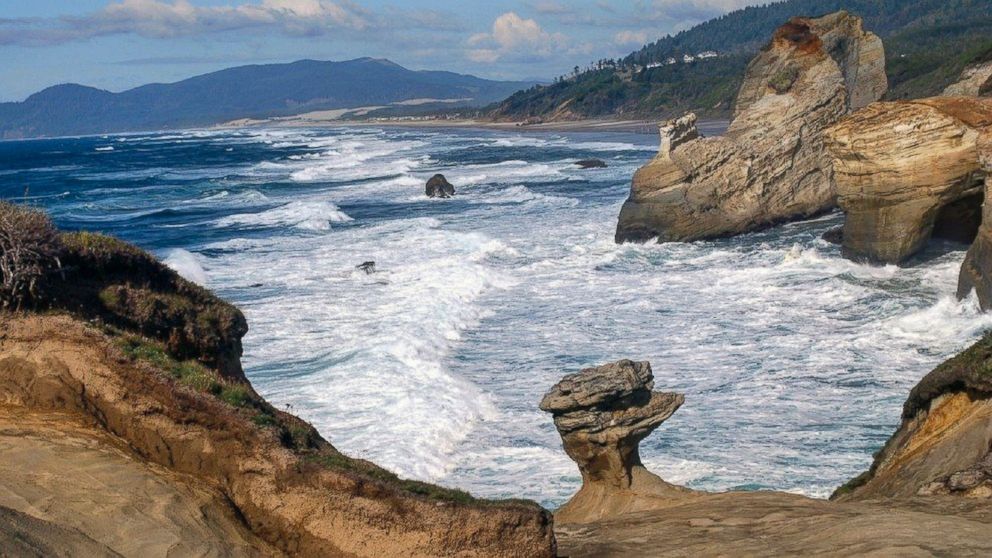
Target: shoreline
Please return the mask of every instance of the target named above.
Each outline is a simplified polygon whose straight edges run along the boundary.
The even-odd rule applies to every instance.
[[[365,127],[429,129],[473,129],[528,132],[619,133],[644,134],[656,135],[663,120],[640,119],[636,120],[595,119],[527,124],[520,122],[501,122],[471,119],[391,120],[366,120],[292,118],[257,120],[239,120],[213,126],[207,128],[212,130],[225,129],[243,129],[272,127],[293,128],[320,128]],[[731,121],[723,119],[701,120],[698,128],[709,136],[722,135]]]

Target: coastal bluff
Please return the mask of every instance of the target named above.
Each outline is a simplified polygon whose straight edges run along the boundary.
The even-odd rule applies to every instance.
[[[0,513],[0,554],[39,556],[134,556],[163,555],[242,556],[366,556],[553,557],[556,553],[551,514],[531,501],[483,501],[461,491],[400,478],[370,462],[343,455],[306,422],[267,403],[240,373],[240,338],[248,329],[240,311],[187,281],[138,248],[103,235],[60,232],[37,210],[0,203],[0,226],[16,221],[20,227],[1,231],[18,249],[4,250],[0,319]]]

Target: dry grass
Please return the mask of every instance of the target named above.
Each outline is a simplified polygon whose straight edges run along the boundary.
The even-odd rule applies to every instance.
[[[45,276],[62,268],[59,258],[61,250],[58,233],[48,216],[42,211],[5,202],[0,202],[0,306],[7,309],[19,309],[26,304],[36,301],[40,298],[40,287]]]

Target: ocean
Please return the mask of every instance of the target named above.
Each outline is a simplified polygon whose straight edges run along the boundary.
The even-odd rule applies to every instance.
[[[644,464],[667,480],[703,490],[777,489],[820,497],[864,469],[897,425],[907,392],[924,374],[992,328],[992,316],[979,314],[974,298],[959,302],[953,297],[964,245],[934,243],[914,267],[860,265],[846,260],[820,234],[842,222],[839,213],[714,242],[615,246],[615,221],[635,170],[658,151],[655,135],[367,128],[259,129],[132,134],[0,143],[0,197],[44,207],[62,228],[97,230],[122,237],[153,252],[188,279],[204,285],[244,309],[251,328],[245,340],[245,371],[262,396],[313,423],[337,448],[409,477],[461,488],[483,497],[525,497],[554,508],[567,500],[582,482],[538,400],[560,377],[586,367],[625,358],[651,361],[658,389],[686,393],[686,405],[640,445]],[[456,198],[426,199],[423,184],[438,171],[457,187]],[[608,169],[579,170],[573,162],[594,156],[608,162]],[[374,275],[355,268],[364,261],[376,261]]]

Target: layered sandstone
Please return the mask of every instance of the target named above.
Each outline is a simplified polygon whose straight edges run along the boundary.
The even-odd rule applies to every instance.
[[[992,92],[992,61],[970,65],[964,70],[959,80],[946,88],[942,93],[943,96],[989,96]]]
[[[577,463],[584,482],[579,492],[555,513],[559,521],[575,523],[593,521],[614,515],[658,506],[656,500],[684,496],[687,491],[669,484],[643,467],[639,454],[639,443],[675,412],[685,400],[681,394],[652,391],[653,375],[649,363],[624,360],[566,376],[547,393],[539,405],[542,410],[553,414],[555,425],[561,435],[566,453]]]
[[[940,495],[954,495],[985,499],[992,498],[992,376],[988,372],[992,367],[992,336],[987,336],[974,345],[936,368],[921,380],[911,392],[904,406],[901,426],[877,455],[869,471],[838,491],[835,497],[844,500],[855,500]]]
[[[826,145],[832,157],[839,204],[846,212],[843,236],[843,251],[848,257],[876,262],[899,263],[916,254],[934,234],[967,242],[974,238],[979,223],[985,173],[980,162],[978,144],[992,125],[992,100],[960,97],[948,97],[909,101],[876,103],[848,117],[826,132]]]
[[[735,117],[724,137],[700,138],[691,115],[664,124],[661,129],[661,149],[654,159],[636,172],[629,197],[620,212],[616,241],[687,241],[743,233],[787,220],[813,215],[835,207],[831,161],[823,150],[822,131],[849,112],[880,98],[886,88],[883,48],[879,37],[862,29],[861,19],[841,11],[821,18],[794,18],[777,30],[770,44],[749,64],[736,104]]]

